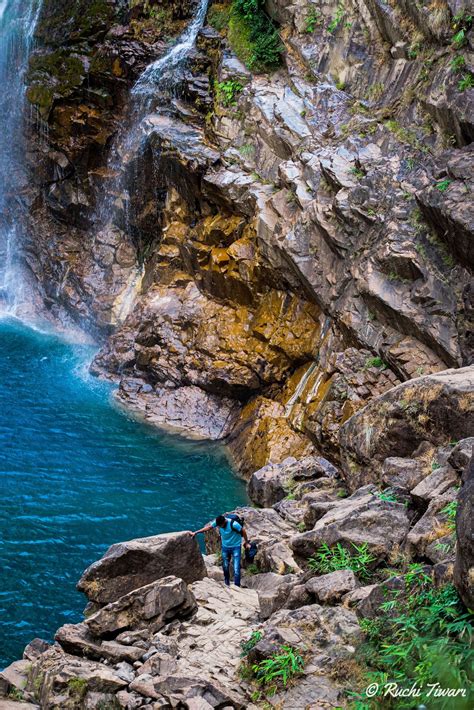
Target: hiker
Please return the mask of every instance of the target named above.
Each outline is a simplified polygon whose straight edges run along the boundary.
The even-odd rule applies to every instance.
[[[233,560],[234,580],[235,586],[240,586],[241,572],[241,555],[242,537],[245,541],[244,544],[246,549],[250,548],[248,537],[241,518],[233,513],[226,516],[222,515],[217,516],[215,520],[205,526],[201,529],[190,533],[193,537],[198,534],[206,532],[217,527],[221,538],[222,552],[222,565],[224,574],[225,584],[230,587],[230,560]]]

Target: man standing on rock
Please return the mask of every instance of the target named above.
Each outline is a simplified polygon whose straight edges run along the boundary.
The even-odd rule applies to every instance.
[[[199,530],[191,533],[192,536],[209,531],[213,528],[217,528],[221,538],[222,552],[222,564],[224,575],[225,584],[230,587],[230,561],[233,560],[234,582],[236,586],[240,586],[241,572],[241,558],[242,538],[244,538],[246,549],[250,546],[246,530],[238,520],[238,516],[229,516],[219,515],[216,519]]]

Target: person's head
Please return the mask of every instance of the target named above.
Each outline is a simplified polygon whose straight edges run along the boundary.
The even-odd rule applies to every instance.
[[[224,515],[220,515],[216,517],[216,523],[217,527],[222,528],[224,528],[226,525],[226,519]]]

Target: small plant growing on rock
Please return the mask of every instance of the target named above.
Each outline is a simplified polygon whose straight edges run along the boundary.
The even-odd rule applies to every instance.
[[[450,63],[450,65],[451,69],[455,72],[459,72],[460,71],[464,68],[466,63],[465,58],[463,55],[456,55]]]
[[[470,73],[465,75],[464,75],[458,83],[458,87],[459,91],[463,91],[474,88],[474,74]]]
[[[305,32],[311,34],[314,32],[317,27],[321,25],[322,21],[322,15],[320,10],[313,7],[312,6],[309,10],[305,20]]]
[[[67,684],[69,689],[72,694],[80,699],[84,698],[87,692],[87,680],[79,677],[75,677],[70,679]]]
[[[221,102],[227,107],[236,105],[238,96],[243,89],[243,87],[241,83],[235,80],[227,80],[217,84],[218,96]]]
[[[263,635],[261,631],[255,631],[251,634],[250,638],[245,641],[242,641],[240,645],[241,649],[241,653],[240,655],[242,658],[247,656],[252,649],[256,646],[258,642],[262,639]]]
[[[277,691],[278,685],[286,687],[291,679],[301,674],[304,668],[304,661],[303,657],[297,650],[290,646],[281,646],[280,652],[274,653],[271,657],[260,662],[252,666],[252,671],[258,683],[267,688],[269,693],[273,694]]]
[[[329,34],[333,34],[338,28],[341,24],[343,20],[345,15],[345,10],[344,5],[341,1],[338,5],[336,12],[334,16],[328,25],[327,30]]]
[[[12,687],[8,693],[8,698],[15,701],[23,701],[24,699],[24,693],[20,689],[13,687]]]
[[[447,178],[440,181],[435,185],[436,189],[440,191],[441,192],[446,192],[450,185],[452,181]]]
[[[452,44],[458,49],[467,43],[467,34],[473,23],[473,16],[464,10],[454,15],[452,23],[452,27],[455,32],[451,39]]]
[[[314,557],[308,559],[308,566],[313,570],[321,574],[325,574],[340,570],[351,570],[363,581],[367,580],[371,577],[370,566],[378,559],[370,552],[366,543],[359,545],[351,543],[352,551],[347,549],[340,543],[331,548],[325,542],[317,551]]]
[[[259,573],[259,569],[256,563],[250,563],[245,569],[246,574],[251,575],[255,575]]]
[[[397,503],[399,502],[397,497],[395,493],[390,489],[386,489],[385,491],[380,491],[375,494],[378,499],[382,501],[393,503]]]
[[[441,511],[442,514],[446,515],[447,519],[447,526],[451,531],[455,531],[455,524],[458,502],[456,501],[452,501],[444,507]]]
[[[381,357],[377,356],[369,358],[365,361],[364,368],[365,370],[374,367],[384,370],[388,367]]]

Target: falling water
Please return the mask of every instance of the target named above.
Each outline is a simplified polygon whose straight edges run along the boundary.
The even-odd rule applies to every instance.
[[[146,137],[154,125],[146,120],[149,115],[160,110],[166,102],[167,95],[171,95],[178,81],[178,76],[195,44],[198,34],[204,23],[209,0],[200,0],[195,16],[173,46],[160,58],[148,65],[138,79],[132,90],[132,100],[128,119],[119,132],[113,144],[107,168],[108,184],[97,210],[97,219],[100,230],[106,231],[123,229],[126,235],[131,235],[130,189],[135,187],[135,180],[131,180],[127,167],[146,147]],[[131,311],[141,284],[143,275],[141,267],[137,267],[135,272],[130,275],[124,290],[118,297],[113,312],[116,322],[123,322]]]
[[[41,0],[0,0],[0,83],[2,90],[0,97],[0,310],[14,312],[21,297],[22,278],[18,264],[18,246],[20,238],[20,229],[15,216],[15,208],[18,204],[18,196],[25,182],[23,128],[25,89],[24,79],[28,64],[28,59],[33,43],[34,32],[41,5]]]
[[[195,16],[187,28],[172,48],[161,58],[151,64],[147,67],[139,78],[133,90],[134,96],[142,96],[151,97],[155,93],[156,89],[161,87],[164,80],[170,80],[178,69],[182,66],[193,47],[205,19],[209,0],[201,0]]]

